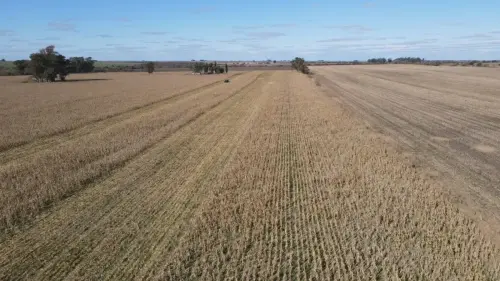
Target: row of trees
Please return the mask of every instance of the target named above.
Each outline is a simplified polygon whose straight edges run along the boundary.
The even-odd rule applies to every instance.
[[[371,64],[381,64],[392,63],[392,59],[391,58],[385,59],[387,58],[371,58],[373,59],[368,59],[368,61],[367,62]]]
[[[292,68],[300,72],[305,74],[309,74],[310,72],[309,68],[308,67],[305,62],[304,58],[297,57],[291,61],[291,64]]]
[[[223,67],[222,65],[217,65],[217,62],[210,63],[200,62],[195,62],[192,66],[192,70],[194,73],[198,73],[213,74],[213,73],[217,74],[228,73],[228,66],[226,63]]]
[[[50,45],[30,55],[30,60],[18,60],[14,61],[14,66],[19,74],[31,74],[37,82],[54,82],[58,77],[61,81],[65,81],[66,77],[71,73],[81,73],[92,72],[94,69],[94,65],[95,61],[90,57],[86,58],[80,57],[72,57],[68,59],[63,55],[55,51],[55,46]]]
[[[372,64],[401,63],[417,64],[425,62],[425,59],[418,57],[402,57],[394,59],[388,58],[376,58],[368,59],[368,63]]]

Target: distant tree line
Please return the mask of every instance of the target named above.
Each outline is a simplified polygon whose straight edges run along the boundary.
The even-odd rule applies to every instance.
[[[368,59],[367,63],[368,62],[370,64],[382,64],[391,63],[392,61],[392,59],[380,58],[371,58],[373,59]]]
[[[84,73],[93,72],[95,60],[90,57],[85,58],[81,57],[72,57],[68,59],[63,55],[57,52],[54,45],[50,45],[29,56],[30,60],[17,60],[13,62],[17,74],[22,75],[28,74],[32,75],[35,80],[39,82],[53,82],[57,80],[65,81],[66,77],[71,73]]]
[[[387,58],[375,58],[369,59],[366,61],[370,64],[389,64],[393,63],[398,64],[419,64],[425,62],[425,59],[418,57],[400,57],[395,59]]]
[[[309,74],[310,72],[310,71],[304,59],[304,58],[297,57],[291,61],[291,65],[292,69],[294,69],[300,72],[305,74]]]
[[[194,73],[198,73],[203,74],[201,73],[208,74],[219,74],[228,73],[228,66],[227,64],[223,65],[217,64],[217,62],[212,62],[208,63],[204,62],[196,62],[192,64],[191,68],[193,72]]]

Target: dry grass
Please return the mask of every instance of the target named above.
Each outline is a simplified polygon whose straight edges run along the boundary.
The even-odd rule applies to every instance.
[[[317,78],[329,93],[374,126],[390,136],[407,151],[412,152],[434,167],[448,175],[454,180],[450,186],[452,193],[460,195],[458,199],[467,211],[478,217],[483,225],[500,238],[500,97],[498,89],[500,88],[500,69],[488,68],[464,68],[442,67],[430,68],[422,66],[359,66],[355,67],[319,67],[314,69],[318,74]]]
[[[44,84],[36,83],[20,83],[24,77],[0,77],[1,100],[0,109],[2,116],[0,120],[0,151],[30,142],[38,138],[63,133],[90,123],[102,120],[150,105],[169,98],[185,91],[222,80],[220,76],[209,76],[195,77],[187,73],[181,72],[177,73],[156,73],[152,76],[145,73],[128,73],[84,74],[72,75],[66,83],[48,83]]]
[[[230,96],[245,83],[250,82],[245,78],[241,79],[235,78],[234,83],[227,86],[213,78],[202,78],[198,83],[190,76],[175,74],[152,78],[153,86],[141,81],[149,87],[156,87],[148,92],[162,93],[152,97],[144,98],[148,91],[138,94],[132,91],[129,100],[117,106],[118,101],[106,94],[106,89],[117,88],[131,80],[130,73],[122,76],[114,74],[115,80],[106,84],[96,94],[93,103],[100,105],[94,107],[83,101],[80,108],[77,97],[70,108],[79,108],[76,112],[61,107],[63,102],[50,101],[61,113],[68,116],[52,123],[48,122],[56,117],[42,105],[35,106],[26,100],[23,106],[35,108],[25,119],[41,118],[46,126],[40,134],[48,137],[39,138],[0,153],[0,229],[5,230],[21,221],[37,215],[39,211],[104,177],[114,170],[122,166],[129,160],[178,129]],[[13,110],[12,125],[20,119],[22,110]],[[81,86],[75,92],[82,96],[94,86],[87,87]],[[69,123],[75,118],[79,118],[88,111],[85,121]],[[184,84],[184,91],[175,92],[176,82],[178,86]],[[62,125],[64,129],[54,134],[53,129]],[[58,85],[39,85],[39,87],[60,86],[67,87],[65,83]],[[132,104],[140,102],[140,106],[130,108]],[[165,92],[170,86],[173,92]],[[120,100],[125,94],[120,91]],[[49,98],[56,98],[49,93]],[[65,101],[68,96],[60,98]],[[139,87],[131,89],[139,91]],[[1,132],[9,133],[9,129]]]
[[[7,161],[0,167],[15,167],[15,163],[47,151],[58,152],[57,147],[104,147],[117,142],[103,151],[132,151],[125,162],[95,184],[56,204],[28,228],[15,234],[5,235],[0,243],[0,279],[57,280],[353,280],[498,280],[500,276],[500,254],[471,219],[469,219],[443,194],[442,180],[428,176],[427,169],[413,165],[413,159],[405,156],[341,107],[338,102],[321,92],[308,77],[289,71],[280,72],[248,73],[238,76],[229,84],[208,87],[121,120],[101,123],[56,136],[65,141],[43,142],[31,148],[34,154],[18,150],[19,158]],[[65,171],[65,179],[80,174],[84,166],[76,166]],[[76,156],[61,154],[67,163]],[[46,162],[47,170],[57,162]]]

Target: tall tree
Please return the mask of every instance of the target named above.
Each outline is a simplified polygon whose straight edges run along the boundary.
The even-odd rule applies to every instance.
[[[153,73],[155,70],[155,66],[154,62],[148,62],[147,64],[146,62],[146,67],[149,74]]]
[[[30,67],[33,75],[37,81],[47,81],[54,82],[58,76],[63,82],[68,74],[68,69],[67,69],[69,62],[64,56],[55,51],[55,45],[51,45],[44,48],[40,49],[38,53],[34,53],[30,55]]]

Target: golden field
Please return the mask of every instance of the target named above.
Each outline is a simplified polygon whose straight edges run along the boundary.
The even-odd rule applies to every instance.
[[[495,155],[495,123],[491,118],[485,130],[467,139],[471,133],[462,126],[480,124],[484,115],[495,116],[497,103],[493,88],[500,82],[494,72],[440,73],[444,68],[412,68],[390,69],[338,67],[317,67],[313,78],[290,71],[255,71],[230,74],[231,83],[222,83],[226,76],[201,76],[182,73],[128,74],[94,74],[70,76],[74,82],[44,84],[20,83],[18,78],[0,78],[1,99],[0,204],[0,280],[500,280],[500,257],[493,228],[486,228],[477,216],[496,209],[472,204],[482,198],[494,198],[487,183],[495,179],[495,166],[482,170],[485,184],[470,177],[466,168],[458,169],[456,178],[449,177],[450,167],[467,167],[461,155],[451,158],[453,137],[448,134],[435,135],[433,130],[462,128],[463,137],[457,139],[479,154],[470,156],[480,167],[483,155]],[[472,101],[454,114],[438,106],[459,106],[463,100],[453,102],[447,98],[456,92]],[[479,91],[466,83],[473,80],[482,85]],[[489,103],[488,109],[478,110],[482,99]],[[464,116],[455,128],[450,120]],[[411,113],[406,123],[394,121]],[[465,197],[469,190],[474,190],[481,195]],[[468,202],[457,202],[458,198],[473,198]],[[475,137],[482,139],[480,145],[472,142]],[[439,162],[438,155],[450,162]],[[478,184],[472,186],[463,177]]]

